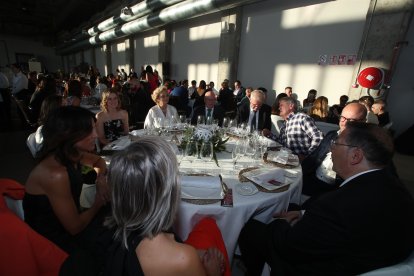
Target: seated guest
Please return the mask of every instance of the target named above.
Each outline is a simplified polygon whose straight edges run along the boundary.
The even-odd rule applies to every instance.
[[[239,241],[243,262],[247,265],[248,275],[260,275],[265,261],[271,266],[272,275],[357,275],[379,268],[396,264],[404,260],[412,253],[414,246],[414,200],[399,180],[385,169],[392,160],[393,150],[393,140],[385,130],[375,125],[357,122],[349,122],[347,126],[333,142],[331,147],[334,171],[345,180],[337,190],[322,195],[309,204],[305,212],[297,211],[284,212],[274,215],[279,218],[267,225],[251,219],[241,231]]]
[[[219,95],[217,99],[220,104],[225,111],[226,112],[234,112],[236,109],[236,105],[233,93],[229,88],[228,82],[224,81],[223,81],[221,85],[221,89],[219,91]]]
[[[36,157],[37,153],[40,149],[42,145],[43,141],[43,137],[42,132],[43,125],[47,117],[55,110],[61,107],[63,102],[62,96],[55,95],[51,95],[44,99],[41,108],[38,123],[39,127],[37,129],[35,133],[30,134],[27,140],[27,144],[33,156]]]
[[[238,106],[237,111],[237,123],[246,123],[250,127],[251,131],[256,130],[262,131],[264,135],[270,134],[271,124],[271,107],[265,103],[265,94],[260,90],[255,90],[251,92],[250,100],[243,105]]]
[[[251,87],[247,87],[245,90],[245,95],[238,103],[237,101],[237,106],[239,106],[245,104],[247,102],[249,102],[250,97],[251,93],[254,89]]]
[[[329,108],[328,119],[328,123],[339,124],[339,119],[343,109],[348,101],[349,97],[347,95],[344,95],[340,96],[340,103],[338,104],[336,104]]]
[[[280,128],[283,124],[284,119],[280,116],[279,103],[280,99],[288,96],[287,95],[286,93],[281,93],[279,94],[278,94],[271,108],[271,120],[272,124],[271,131],[276,137],[278,137],[280,133]]]
[[[82,90],[81,83],[77,80],[71,79],[66,85],[64,95],[65,93],[66,99],[66,105],[71,106],[80,106],[82,95]]]
[[[314,102],[316,98],[317,92],[315,89],[310,89],[308,93],[307,98],[303,100],[303,108],[306,110],[310,109],[313,105]]]
[[[71,255],[80,252],[87,251],[94,260],[98,260],[104,251],[103,244],[100,239],[105,232],[103,227],[99,227],[99,220],[98,211],[101,216],[105,215],[101,210],[102,206],[110,199],[109,189],[106,183],[106,164],[104,159],[90,152],[94,150],[97,136],[93,114],[87,110],[79,107],[67,106],[56,110],[47,117],[42,129],[43,139],[43,145],[39,154],[39,162],[31,172],[25,185],[26,191],[23,201],[23,205],[25,216],[25,221],[37,232],[53,242],[63,250]],[[94,203],[90,208],[82,212],[80,210],[80,195],[83,183],[81,169],[82,165],[94,168],[97,173],[97,191]]]
[[[206,82],[203,80],[202,79],[199,83],[199,85],[195,91],[190,95],[191,99],[194,99],[193,108],[195,108],[204,104],[204,95],[206,91],[207,87],[206,86]]]
[[[167,91],[167,87],[161,86],[154,90],[151,96],[156,105],[151,108],[146,116],[144,124],[144,128],[162,127],[163,122],[170,119],[173,115],[176,119],[178,115],[176,108],[174,106],[168,105],[169,95]],[[160,121],[157,120],[162,120]]]
[[[34,121],[38,121],[41,108],[44,99],[51,95],[55,95],[56,93],[56,82],[53,76],[49,75],[48,75],[42,79],[38,87],[31,97],[29,107],[31,111],[32,118]]]
[[[112,90],[104,92],[101,104],[101,110],[96,116],[97,120],[96,124],[98,136],[99,140],[101,144],[105,145],[117,139],[121,136],[129,133],[129,129],[128,114],[125,110],[121,109],[121,103],[117,93]]]
[[[340,117],[339,127],[340,127],[339,131],[331,131],[326,134],[318,147],[302,161],[303,182],[302,193],[309,196],[315,196],[337,188],[342,180],[336,177],[336,173],[333,171],[333,167],[330,146],[331,140],[336,138],[340,132],[341,132],[346,128],[347,122],[353,121],[364,122],[366,121],[366,107],[358,103],[351,103],[345,106]]]
[[[132,144],[112,158],[108,173],[108,180],[112,193],[112,216],[105,222],[109,226],[115,228],[115,240],[109,250],[109,257],[106,263],[106,275],[223,275],[231,275],[226,251],[220,232],[214,220],[210,218],[204,218],[198,223],[190,234],[187,242],[183,243],[171,231],[180,203],[180,189],[178,168],[176,159],[170,157],[175,155],[172,149],[165,140],[159,137],[146,137]]]
[[[309,112],[309,116],[313,118],[316,121],[321,121],[326,122],[327,120],[329,109],[328,100],[326,97],[322,96],[320,96],[314,101],[313,105],[310,109]]]
[[[107,86],[104,81],[104,78],[100,77],[97,78],[97,83],[94,89],[94,93],[93,96],[100,101],[101,101],[103,92],[107,89]]]
[[[25,187],[11,179],[0,179],[0,222],[3,227],[0,227],[0,241],[2,248],[0,251],[0,275],[58,275],[63,263],[68,256],[67,254],[51,242],[31,229],[27,224],[8,208],[4,196],[16,200],[20,200],[24,198]]]
[[[171,91],[170,96],[172,96],[177,97],[178,101],[176,108],[177,108],[180,110],[188,111],[187,110],[189,100],[188,87],[188,80],[183,80],[180,86],[177,86]]]
[[[209,117],[218,120],[218,124],[221,128],[223,121],[224,115],[224,111],[221,106],[217,105],[216,104],[217,101],[214,93],[215,92],[209,91],[205,93],[204,100],[205,105],[197,107],[193,112],[193,115],[190,123],[194,125],[197,124],[197,120],[198,116],[204,116],[202,117],[207,118]]]
[[[376,100],[372,106],[372,110],[375,115],[377,115],[379,123],[380,124],[378,125],[382,127],[390,123],[389,114],[386,110],[386,104],[384,100],[378,99],[380,100]]]
[[[307,115],[302,113],[295,113],[296,107],[296,99],[289,97],[280,99],[279,104],[280,116],[285,120],[284,124],[280,129],[280,134],[277,140],[280,143],[285,147],[290,149],[294,153],[298,155],[301,160],[317,148],[322,140],[323,136],[322,132],[317,127],[313,119]]]
[[[364,96],[359,99],[359,103],[364,105],[366,107],[367,111],[367,113],[366,122],[369,123],[378,125],[379,123],[378,118],[374,113],[372,110],[372,105],[374,104],[374,100],[372,96]]]

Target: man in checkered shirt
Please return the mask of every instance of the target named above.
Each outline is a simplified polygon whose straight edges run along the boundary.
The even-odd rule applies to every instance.
[[[298,155],[301,160],[318,147],[323,138],[323,134],[315,124],[314,120],[309,116],[303,113],[295,113],[296,100],[291,97],[285,97],[280,100],[279,104],[280,116],[285,120],[283,125],[280,129],[280,134],[277,140],[280,143],[285,147],[289,148],[294,153]]]

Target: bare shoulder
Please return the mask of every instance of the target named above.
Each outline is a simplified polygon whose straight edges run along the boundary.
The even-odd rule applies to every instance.
[[[107,113],[103,111],[101,111],[97,113],[96,116],[97,120],[101,120],[106,118],[107,117]]]
[[[172,236],[168,236],[168,234],[161,234],[167,236],[161,237],[157,237],[152,240],[143,240],[136,250],[136,252],[142,268],[145,274],[164,275],[205,275],[203,266],[195,249],[188,245],[176,242]]]
[[[68,176],[66,168],[58,162],[53,156],[49,156],[38,164],[32,171],[29,176],[25,186],[27,192],[35,194],[46,194],[57,189],[60,189],[61,185],[66,185],[68,181]]]

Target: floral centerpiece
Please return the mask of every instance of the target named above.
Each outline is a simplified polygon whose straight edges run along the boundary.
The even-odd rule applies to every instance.
[[[185,129],[183,138],[180,145],[181,149],[185,150],[187,143],[191,140],[196,141],[199,149],[200,149],[203,142],[212,142],[213,146],[213,158],[217,166],[219,166],[217,158],[216,153],[221,152],[226,150],[225,144],[229,138],[223,138],[219,127],[214,125],[199,125],[196,127],[191,126]]]

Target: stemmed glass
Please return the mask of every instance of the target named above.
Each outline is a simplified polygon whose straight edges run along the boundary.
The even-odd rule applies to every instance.
[[[200,115],[197,117],[197,125],[200,125],[205,123],[204,118],[204,116]]]
[[[235,147],[234,147],[232,152],[233,166],[234,171],[236,168],[237,161],[242,158],[245,154],[246,149],[245,145],[245,141],[243,139],[239,139],[236,143]]]
[[[245,141],[245,154],[253,160],[253,158],[256,152],[256,142],[254,138],[252,137],[247,137]]]

